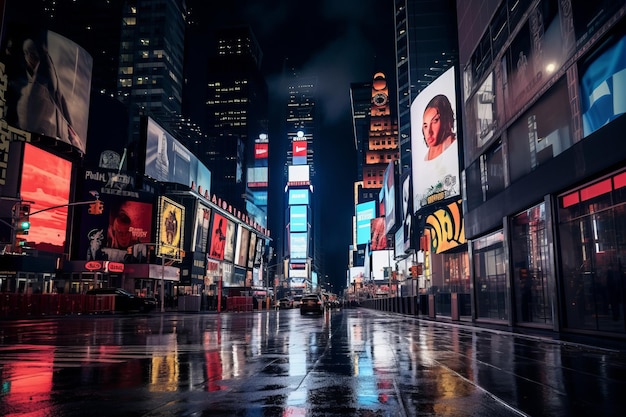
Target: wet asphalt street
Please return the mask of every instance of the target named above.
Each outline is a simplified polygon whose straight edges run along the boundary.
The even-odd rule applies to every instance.
[[[309,316],[301,317],[298,310],[267,311],[240,313],[155,313],[143,315],[88,316],[0,321],[0,416],[134,416],[276,416],[285,417],[308,416],[626,416],[626,349],[600,348],[585,344],[560,342],[452,324],[438,323],[363,309],[328,310],[323,317]]]

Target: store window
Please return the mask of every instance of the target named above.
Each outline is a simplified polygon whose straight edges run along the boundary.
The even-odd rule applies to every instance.
[[[504,236],[502,231],[499,231],[472,241],[473,256],[473,267],[476,297],[476,314],[478,319],[508,320],[509,316],[508,300],[508,292],[506,281],[504,243]]]
[[[511,240],[513,286],[515,297],[516,322],[521,323],[530,323],[541,324],[549,326],[553,323],[552,309],[553,305],[549,290],[553,283],[554,278],[549,257],[549,246],[546,225],[545,203],[541,203],[515,216],[512,221]]]
[[[567,193],[559,197],[559,234],[566,326],[573,329],[592,330],[620,333],[626,333],[625,319],[626,263],[626,170]]]
[[[572,119],[570,106],[562,104],[569,102],[566,81],[564,77],[552,87],[537,103],[520,117],[510,128],[508,134],[508,146],[510,181],[513,182],[528,174],[542,164],[550,160],[572,146],[573,142],[570,123]]]

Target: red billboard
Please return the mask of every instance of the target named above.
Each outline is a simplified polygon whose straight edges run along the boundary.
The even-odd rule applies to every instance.
[[[255,143],[255,159],[266,159],[268,158],[269,150],[269,144],[267,143]]]
[[[211,229],[211,239],[210,246],[209,257],[220,260],[224,260],[224,250],[226,242],[227,220],[221,215],[214,211]]]
[[[23,236],[28,243],[29,247],[46,251],[58,253],[63,253],[66,235],[71,176],[71,162],[63,159],[30,144],[25,144],[20,195],[23,200],[30,202],[30,219],[31,225],[28,235]]]

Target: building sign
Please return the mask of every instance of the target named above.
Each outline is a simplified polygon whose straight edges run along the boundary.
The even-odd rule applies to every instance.
[[[437,211],[427,217],[425,227],[430,237],[430,248],[433,253],[441,253],[466,243],[464,228],[464,220],[462,214],[462,200],[459,200]]]

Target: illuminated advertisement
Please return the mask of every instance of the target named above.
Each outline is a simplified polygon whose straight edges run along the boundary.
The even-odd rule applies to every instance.
[[[250,238],[250,230],[240,225],[237,226],[238,231],[237,236],[235,251],[234,262],[237,266],[247,267],[247,260],[249,248]]]
[[[295,165],[305,165],[307,162],[307,141],[292,141],[293,163]]]
[[[211,185],[211,173],[187,148],[174,138],[153,120],[148,117],[147,122],[146,143],[145,174],[159,181],[177,183],[189,186],[196,189],[200,195],[210,195]]]
[[[194,245],[194,251],[203,252],[207,252],[207,246],[209,231],[210,217],[211,213],[211,209],[199,203],[197,205],[195,220],[195,226],[193,239]]]
[[[398,173],[397,163],[392,161],[388,165],[384,173],[384,177],[382,190],[384,194],[383,202],[384,206],[385,232],[387,234],[391,232],[395,229],[396,223],[399,223],[399,195],[396,191],[396,184]]]
[[[393,267],[393,254],[391,250],[381,250],[372,253],[371,260],[371,265],[370,278],[374,280],[383,280],[389,278],[385,274],[385,268]]]
[[[254,148],[254,158],[257,159],[267,159],[269,154],[269,143],[255,143]]]
[[[401,181],[402,185],[402,201],[401,205],[402,209],[402,224],[404,242],[402,247],[405,252],[410,249],[412,228],[411,229],[413,215],[411,189],[411,181],[410,172],[408,171],[403,172]]]
[[[6,52],[0,62],[4,67],[8,89],[5,94],[6,101],[4,113],[8,124],[22,130],[58,139],[74,147],[84,154],[86,150],[86,144],[93,59],[85,50],[72,41],[51,31],[37,29],[24,22],[11,21],[7,17],[2,42],[2,51]]]
[[[430,242],[430,250],[434,253],[441,253],[459,246],[466,243],[464,228],[464,221],[462,213],[462,199],[432,213],[426,219],[425,230],[429,230]]]
[[[226,229],[226,238],[224,250],[224,260],[231,262],[234,262],[234,256],[237,232],[236,225],[233,221],[227,220]]]
[[[454,68],[450,68],[420,93],[411,105],[411,143],[413,191],[413,204],[416,211],[430,204],[459,195],[460,191],[458,149],[458,142],[456,134],[456,101],[455,72]]]
[[[370,241],[371,235],[371,220],[376,217],[376,202],[372,200],[364,203],[356,204],[356,229],[357,245],[366,244]]]
[[[252,269],[255,265],[255,258],[257,247],[257,237],[256,233],[251,233],[250,236],[250,241],[248,251],[248,258],[247,267]]]
[[[181,252],[183,241],[183,223],[185,216],[185,210],[184,206],[166,197],[160,196],[159,201],[158,218],[157,227],[158,247],[157,252],[158,256],[163,256],[177,259],[181,259]]]
[[[268,187],[268,167],[253,167],[247,169],[247,185],[252,188],[257,187]]]
[[[305,261],[307,257],[307,241],[308,233],[290,233],[290,240],[289,245],[291,262],[296,262],[299,260]]]
[[[209,257],[219,260],[224,260],[224,252],[226,241],[227,224],[227,220],[220,214],[214,211],[211,229],[212,230],[211,235]]]
[[[288,206],[301,205],[309,205],[309,192],[308,188],[304,189],[296,189],[292,188],[288,190]]]
[[[594,132],[598,129],[626,112],[626,73],[626,36],[622,36],[599,55],[585,65],[579,72],[582,76],[580,81],[581,97],[581,108],[583,124],[583,134],[586,136]]]
[[[309,185],[310,181],[310,172],[309,165],[288,165],[288,185]]]
[[[370,248],[372,251],[381,250],[387,249],[387,240],[385,232],[385,221],[384,217],[378,217],[371,220],[371,241]]]
[[[304,232],[308,231],[307,222],[307,206],[298,205],[300,206],[289,206],[290,214],[290,227],[289,225],[290,232]]]
[[[28,243],[29,247],[45,251],[63,254],[67,228],[68,208],[70,189],[72,163],[29,144],[24,144],[24,149],[22,175],[20,193],[21,198],[30,204],[30,213],[46,210],[30,216],[31,226],[27,235],[22,236]]]

